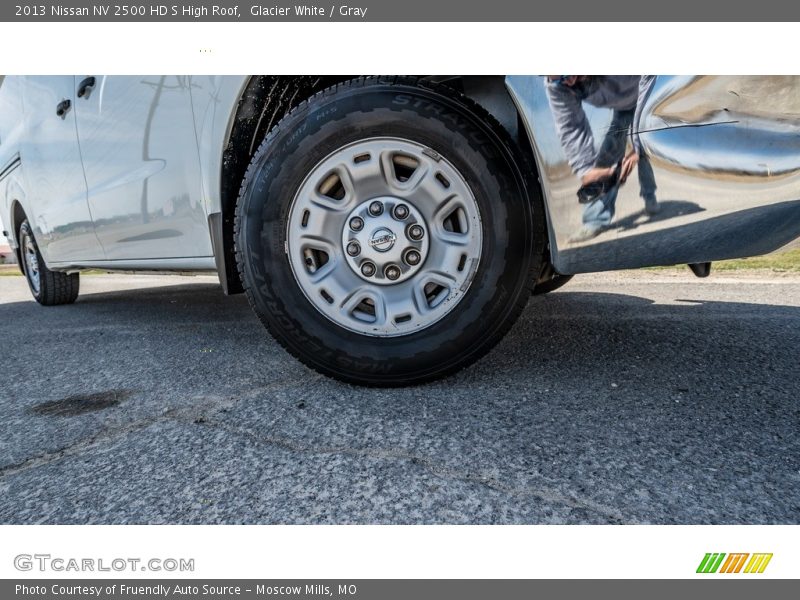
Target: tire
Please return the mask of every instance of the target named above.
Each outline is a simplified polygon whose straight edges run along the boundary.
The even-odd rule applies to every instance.
[[[530,166],[517,167],[522,158],[506,134],[484,110],[448,89],[407,78],[361,78],[326,89],[297,107],[271,131],[255,153],[242,183],[236,209],[235,232],[237,266],[249,301],[260,320],[282,346],[308,366],[328,376],[356,384],[380,386],[414,385],[446,376],[480,359],[504,336],[524,308],[541,265],[546,235],[539,191]],[[427,238],[416,241],[398,206],[407,202],[407,223],[422,225]],[[405,244],[403,259],[387,263],[378,252],[394,253]],[[452,199],[436,203],[444,194],[433,180],[440,175],[439,186],[452,192]],[[450,259],[460,244],[465,248],[458,261]],[[371,213],[376,197],[382,211],[377,217]],[[349,255],[354,240],[361,250],[355,258]],[[303,233],[305,229],[329,233],[326,237]],[[373,258],[375,270],[363,270]],[[458,208],[446,216],[451,202]]]
[[[537,281],[533,290],[533,295],[536,296],[547,294],[560,288],[569,282],[574,277],[571,275],[562,275],[558,273],[553,273],[551,277],[547,279]]]
[[[48,306],[74,303],[79,293],[79,273],[73,273],[69,274],[48,269],[38,248],[29,223],[26,218],[20,226],[18,238],[20,248],[21,266],[30,290],[35,300],[41,305]]]

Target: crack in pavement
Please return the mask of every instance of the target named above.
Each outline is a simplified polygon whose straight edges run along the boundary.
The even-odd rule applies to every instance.
[[[34,468],[51,464],[66,458],[79,455],[84,452],[113,441],[135,432],[143,430],[157,423],[171,421],[183,423],[195,423],[199,419],[205,419],[207,414],[213,415],[234,406],[237,402],[258,396],[274,388],[278,388],[297,383],[300,378],[295,377],[274,382],[266,386],[258,387],[236,397],[224,397],[212,395],[197,396],[193,399],[201,402],[187,406],[166,408],[160,414],[115,426],[105,428],[93,435],[84,438],[56,450],[45,452],[12,464],[0,467],[0,480]]]
[[[244,435],[256,443],[281,448],[287,451],[312,455],[339,455],[394,460],[404,460],[421,467],[436,477],[445,480],[453,480],[481,485],[490,489],[515,496],[537,498],[542,501],[597,513],[616,524],[627,523],[634,524],[639,521],[625,519],[620,511],[589,500],[583,500],[548,489],[529,487],[518,487],[506,484],[494,477],[481,473],[472,473],[451,468],[440,462],[426,456],[415,454],[404,450],[380,448],[355,448],[348,446],[316,446],[302,443],[286,438],[259,435],[247,429],[238,428],[218,421],[206,420],[202,425],[219,428],[240,436]]]
[[[52,451],[43,453],[0,468],[0,479],[10,476],[35,468],[53,463],[67,457],[74,456],[108,441],[112,441],[127,434],[144,429],[161,420],[167,420],[166,414],[128,423],[122,426],[107,428],[96,434],[80,440],[74,443]]]

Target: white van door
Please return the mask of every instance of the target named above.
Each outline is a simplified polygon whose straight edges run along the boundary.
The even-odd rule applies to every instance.
[[[95,232],[87,200],[87,192],[77,135],[74,105],[74,78],[70,76],[49,76],[45,77],[25,77],[22,81],[22,98],[24,109],[24,132],[19,143],[20,158],[25,177],[27,216],[34,229],[34,236],[47,265],[78,263],[85,260],[103,260],[104,254]]]
[[[75,80],[75,100],[78,134],[88,190],[88,198],[97,234],[105,249],[108,260],[187,258],[212,255],[207,216],[201,192],[200,165],[190,97],[190,78],[175,76],[77,76]]]

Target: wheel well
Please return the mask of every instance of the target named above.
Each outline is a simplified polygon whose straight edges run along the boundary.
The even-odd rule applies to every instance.
[[[232,124],[230,134],[223,153],[221,178],[222,242],[224,263],[225,287],[228,294],[242,293],[243,289],[236,269],[233,232],[235,207],[241,183],[254,153],[265,136],[291,109],[316,93],[341,81],[349,80],[352,76],[252,76],[248,82],[240,98]]]
[[[17,262],[21,269],[22,262],[21,251],[19,245],[19,230],[21,225],[26,218],[26,215],[20,203],[15,200],[12,206],[12,220],[11,227],[12,225],[11,234],[13,235],[16,247]]]
[[[217,257],[220,273],[226,279],[223,283],[227,294],[243,293],[243,289],[236,267],[234,244],[234,225],[235,207],[242,181],[253,155],[266,135],[290,110],[318,92],[336,84],[357,77],[352,76],[252,76],[242,92],[232,123],[230,134],[223,152],[220,195],[221,201],[221,242],[224,263]],[[531,146],[517,110],[506,88],[504,76],[438,76],[426,78],[448,86],[467,96],[492,114],[518,144],[521,151],[534,163]]]

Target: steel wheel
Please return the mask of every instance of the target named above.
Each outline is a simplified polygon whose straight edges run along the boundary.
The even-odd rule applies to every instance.
[[[401,336],[429,327],[453,310],[466,293],[481,256],[482,230],[478,204],[463,177],[448,160],[417,142],[389,137],[365,139],[338,149],[316,165],[300,187],[291,205],[287,227],[287,250],[294,277],[312,305],[335,324],[361,334],[382,337]]]
[[[24,271],[32,292],[37,297],[40,293],[41,284],[38,255],[34,240],[26,228],[22,233],[21,243],[24,265]]]

